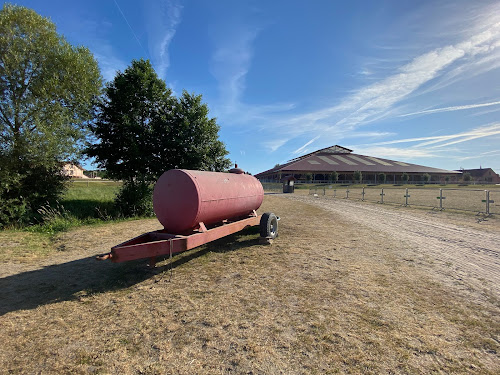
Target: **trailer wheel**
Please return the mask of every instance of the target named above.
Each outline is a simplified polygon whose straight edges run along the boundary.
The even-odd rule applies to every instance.
[[[261,218],[260,223],[260,236],[262,237],[274,239],[278,236],[278,220],[275,214],[273,213],[264,213]]]

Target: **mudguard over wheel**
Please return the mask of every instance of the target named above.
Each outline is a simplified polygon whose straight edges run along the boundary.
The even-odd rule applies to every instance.
[[[278,235],[278,219],[274,213],[264,213],[261,218],[260,223],[260,236],[266,238],[275,239]]]

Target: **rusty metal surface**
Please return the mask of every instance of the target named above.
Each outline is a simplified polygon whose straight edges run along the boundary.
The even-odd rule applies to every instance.
[[[263,200],[264,193],[261,183],[252,176],[244,174],[223,173],[187,170],[171,170],[164,173],[155,185],[153,196],[153,203],[155,214],[160,222],[169,233],[183,233],[194,228],[202,222],[206,225],[219,222],[225,219],[230,219],[245,216],[259,208]]]

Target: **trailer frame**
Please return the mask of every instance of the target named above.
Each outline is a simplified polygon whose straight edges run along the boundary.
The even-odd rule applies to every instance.
[[[254,210],[249,216],[242,218],[230,220],[225,220],[219,223],[207,227],[203,222],[199,223],[196,228],[187,233],[181,234],[173,234],[169,233],[165,230],[161,230],[145,233],[115,246],[111,248],[111,252],[97,256],[96,260],[104,260],[108,259],[115,263],[150,258],[149,266],[154,267],[157,256],[170,255],[186,251],[235,233],[249,227],[261,225],[261,219],[263,215],[258,215]]]

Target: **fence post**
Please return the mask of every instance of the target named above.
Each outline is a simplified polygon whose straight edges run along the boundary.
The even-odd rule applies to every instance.
[[[334,189],[334,193],[333,197],[336,198],[336,189]]]
[[[445,197],[443,197],[442,192],[443,189],[439,189],[440,191],[440,196],[436,198],[440,200],[440,204],[439,206],[440,210],[443,210],[443,199],[445,199]]]
[[[363,186],[362,191],[362,201],[364,201],[365,193],[365,189]]]
[[[404,198],[405,196],[405,207],[408,206],[408,199],[410,196],[408,192],[408,188],[406,188],[405,194]]]
[[[486,191],[486,214],[489,215],[490,207],[490,200],[489,193],[490,193],[487,189]]]
[[[381,197],[381,202],[379,203],[383,204],[384,202],[384,197],[385,193],[384,195],[384,190],[382,187],[381,191],[381,195],[380,193]]]
[[[346,189],[346,199],[349,199],[349,189]]]
[[[326,189],[327,188],[323,187],[323,196],[327,195],[326,194]]]

